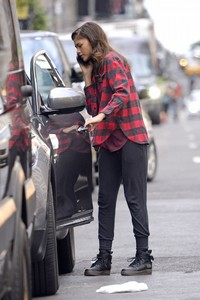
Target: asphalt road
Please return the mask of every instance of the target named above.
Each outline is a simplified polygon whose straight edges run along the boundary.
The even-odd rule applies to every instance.
[[[120,189],[117,205],[115,236],[113,247],[113,256],[112,271],[110,276],[88,277],[83,276],[84,269],[90,266],[91,260],[98,252],[97,229],[97,188],[94,194],[94,214],[95,220],[91,224],[75,228],[76,250],[76,263],[73,273],[60,277],[60,288],[56,295],[50,297],[36,298],[40,300],[76,300],[113,299],[162,300],[166,299],[179,300],[189,300],[200,299],[200,179],[200,119],[188,120],[182,112],[179,119],[176,123],[170,118],[168,122],[154,127],[154,133],[156,141],[158,154],[158,168],[156,177],[153,182],[148,183],[148,202],[150,229],[150,247],[153,251],[154,260],[153,267],[153,275],[126,277],[120,275],[121,269],[128,264],[126,259],[135,255],[135,242],[133,237],[130,217],[123,194],[123,188]],[[147,291],[127,293],[100,294],[95,291],[102,286],[125,283],[129,281],[134,281],[146,283],[148,287]]]

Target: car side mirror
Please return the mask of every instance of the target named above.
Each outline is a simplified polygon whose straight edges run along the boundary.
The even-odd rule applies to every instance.
[[[85,107],[85,97],[83,93],[75,90],[71,88],[61,87],[57,87],[50,90],[47,100],[47,106],[53,110],[62,110],[67,112],[67,113],[71,112],[80,111]]]

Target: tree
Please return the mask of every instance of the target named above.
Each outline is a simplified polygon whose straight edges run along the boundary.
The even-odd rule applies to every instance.
[[[29,0],[16,0],[17,14],[21,30],[22,29],[28,29],[29,13]]]
[[[47,28],[47,18],[45,14],[44,8],[43,7],[40,3],[39,0],[29,0],[29,4],[30,14],[31,24],[30,24],[32,29],[37,30],[46,30]]]
[[[20,24],[21,29],[25,29],[42,30],[46,30],[47,28],[47,19],[43,6],[40,4],[39,0],[16,0],[17,11],[18,17]]]

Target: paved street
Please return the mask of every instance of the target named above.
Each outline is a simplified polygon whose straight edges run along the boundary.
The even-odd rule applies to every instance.
[[[113,248],[113,259],[111,276],[93,277],[83,277],[84,268],[90,267],[90,260],[98,253],[97,228],[97,189],[94,194],[94,213],[95,221],[88,225],[75,228],[76,248],[76,263],[73,273],[60,277],[60,287],[57,295],[50,297],[36,298],[40,300],[76,300],[113,299],[162,300],[166,299],[175,300],[191,300],[200,299],[200,216],[200,120],[187,120],[183,113],[177,123],[170,119],[167,123],[154,127],[154,131],[159,158],[157,175],[154,181],[148,184],[148,201],[150,228],[151,233],[150,240],[150,247],[153,251],[154,260],[153,267],[153,274],[148,276],[126,277],[120,275],[121,269],[128,264],[126,259],[135,255],[135,243],[132,233],[131,220],[121,187],[117,204],[115,237]],[[130,281],[145,282],[148,287],[148,291],[133,293],[99,294],[95,291],[102,286],[123,283]]]

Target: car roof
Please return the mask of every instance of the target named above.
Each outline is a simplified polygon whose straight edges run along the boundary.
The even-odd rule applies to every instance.
[[[108,35],[108,39],[111,40],[116,39],[120,40],[119,39],[123,42],[124,42],[124,40],[129,41],[133,41],[144,42],[149,40],[146,37],[142,36],[135,35],[133,34],[129,34],[131,35],[127,34],[127,35],[122,33],[123,32],[116,32],[114,33],[110,33],[112,34]]]
[[[54,37],[56,36],[57,38],[58,34],[57,33],[49,31],[35,30],[29,31],[25,30],[27,31],[21,31],[20,34],[21,37],[47,37],[49,36]]]
[[[71,40],[71,33],[60,33],[58,34],[59,38],[60,39],[64,39]]]

